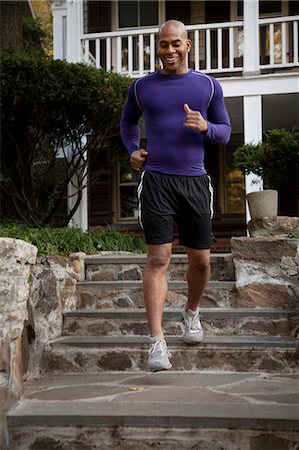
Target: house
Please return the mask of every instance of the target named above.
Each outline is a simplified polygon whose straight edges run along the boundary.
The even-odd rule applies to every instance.
[[[155,40],[159,24],[168,19],[178,19],[185,23],[193,43],[192,50],[189,56],[189,66],[218,78],[223,90],[226,104],[232,121],[232,134],[230,142],[224,146],[207,146],[206,151],[206,165],[216,187],[214,230],[233,234],[244,233],[246,221],[245,193],[262,189],[262,182],[251,175],[244,177],[233,165],[233,152],[241,143],[260,142],[264,130],[275,128],[291,128],[299,124],[299,87],[298,36],[299,2],[290,0],[270,1],[246,0],[242,1],[228,0],[218,1],[208,0],[194,1],[150,0],[146,1],[52,0],[54,40],[54,57],[73,62],[82,62],[135,78],[153,71],[158,63],[156,55]],[[136,190],[137,178],[130,168],[128,160],[125,156],[123,161],[113,164],[94,186],[85,192],[79,209],[73,220],[73,224],[85,229],[108,223],[133,227],[136,222]],[[108,154],[102,153],[101,157],[108,158]]]

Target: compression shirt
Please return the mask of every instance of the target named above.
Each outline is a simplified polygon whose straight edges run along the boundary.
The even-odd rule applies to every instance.
[[[155,171],[167,174],[195,176],[207,174],[204,165],[204,139],[213,144],[224,144],[229,141],[231,130],[230,120],[225,106],[221,86],[216,79],[194,70],[178,75],[167,75],[157,71],[135,80],[130,86],[121,119],[121,137],[130,155],[134,151],[140,149],[140,131],[139,122],[140,116],[144,114],[147,144],[146,148],[148,156],[144,166],[145,171]],[[186,102],[192,110],[199,111],[208,123],[208,131],[203,133],[184,127],[186,116],[183,107]]]

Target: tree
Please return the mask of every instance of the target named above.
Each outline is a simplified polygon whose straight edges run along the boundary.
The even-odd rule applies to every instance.
[[[1,133],[1,183],[4,190],[9,195],[17,216],[30,225],[55,225],[55,215],[67,197],[67,186],[75,176],[78,181],[78,195],[76,203],[61,225],[67,225],[78,206],[83,190],[88,184],[86,167],[103,147],[108,145],[115,147],[119,132],[119,118],[130,80],[114,73],[109,73],[81,64],[73,64],[62,61],[24,55],[6,56],[1,59],[1,83],[2,103],[1,118],[2,122]]]
[[[22,8],[23,6],[21,1],[0,1],[0,25],[0,47],[2,52],[10,52],[8,53],[18,52],[23,50],[22,18]]]

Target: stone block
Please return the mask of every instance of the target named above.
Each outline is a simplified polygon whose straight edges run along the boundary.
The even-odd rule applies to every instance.
[[[244,237],[232,238],[232,254],[236,272],[236,286],[240,290],[247,286],[252,285],[251,291],[255,291],[258,286],[261,290],[268,290],[267,295],[268,299],[282,297],[277,301],[288,304],[299,302],[299,239],[292,238],[283,238],[275,237],[252,238]],[[257,292],[257,295],[266,296]]]
[[[297,300],[293,290],[287,286],[274,283],[252,283],[238,289],[238,296],[236,296],[234,306],[240,308],[281,308],[286,309],[295,307]]]
[[[289,237],[293,233],[299,233],[299,217],[277,216],[275,217],[269,217],[257,218],[250,221],[247,226],[250,236],[255,237],[276,236],[285,237]]]

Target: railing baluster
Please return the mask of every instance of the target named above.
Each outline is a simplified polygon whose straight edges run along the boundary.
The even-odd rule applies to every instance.
[[[282,41],[282,63],[285,64],[286,64],[286,30],[286,24],[284,21],[281,25]]]
[[[143,34],[140,34],[138,39],[139,47],[139,70],[140,76],[142,76],[144,72],[144,53]]]
[[[106,40],[106,72],[111,71],[111,39],[109,36]]]
[[[95,48],[96,48],[95,52],[96,50],[96,67],[99,68],[101,67],[100,60],[100,39],[96,39]]]
[[[194,39],[195,51],[194,55],[195,61],[195,70],[200,70],[200,62],[199,57],[200,59],[199,52],[199,30],[195,30],[194,33]]]
[[[218,69],[222,69],[222,28],[218,28],[217,31],[217,47],[218,65]]]
[[[87,39],[85,39],[84,46],[84,61],[85,63],[89,63],[89,40]]]
[[[117,39],[116,59],[116,63],[117,73],[121,73],[122,65],[122,40],[121,36],[118,36]]]
[[[211,70],[211,36],[210,29],[207,29],[206,32],[206,71]]]
[[[269,44],[270,60],[270,64],[273,65],[274,63],[274,24],[272,23],[270,23],[269,28]]]
[[[155,69],[155,36],[152,32],[150,35],[150,70],[152,73]]]
[[[129,35],[128,38],[128,69],[129,75],[131,75],[133,71],[133,42],[132,35]]]
[[[234,67],[234,30],[231,26],[229,29],[229,67],[230,69]]]
[[[298,62],[298,23],[299,22],[295,21],[293,23],[293,50],[294,54],[293,59],[293,61],[296,65]]]

